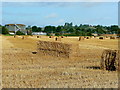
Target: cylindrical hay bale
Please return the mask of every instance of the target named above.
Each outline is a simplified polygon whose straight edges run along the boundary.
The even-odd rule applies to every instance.
[[[119,39],[120,37],[120,36],[116,36],[116,39]]]
[[[118,70],[118,57],[117,59],[118,55],[118,51],[116,50],[107,50],[103,51],[101,58],[101,69],[105,70],[112,71]]]
[[[24,39],[24,36],[21,38]]]
[[[61,38],[60,37],[56,37],[55,40],[56,41],[61,41]]]
[[[84,40],[84,38],[83,36],[81,40]]]
[[[79,37],[78,41],[81,41],[81,37]]]
[[[55,40],[56,42],[58,38],[56,36]]]
[[[79,41],[84,40],[84,37],[80,36],[78,40]]]
[[[86,37],[86,39],[89,39],[89,37]]]
[[[99,39],[104,39],[104,37],[99,37]]]
[[[36,37],[39,38],[39,36]]]
[[[111,36],[110,39],[114,39],[116,38]]]
[[[16,38],[16,35],[14,35],[14,38]]]
[[[93,37],[96,38],[96,36]]]
[[[64,38],[62,35],[61,38]]]

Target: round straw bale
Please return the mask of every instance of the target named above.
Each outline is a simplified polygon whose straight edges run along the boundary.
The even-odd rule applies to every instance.
[[[112,71],[118,70],[118,59],[119,61],[118,56],[119,51],[117,50],[104,50],[101,57],[101,69],[105,70]]]
[[[115,37],[111,36],[110,39],[115,39]]]
[[[14,35],[14,38],[16,38],[16,35]]]
[[[61,38],[64,38],[62,35]]]
[[[86,37],[86,39],[89,39],[89,37]]]
[[[39,36],[36,37],[39,38]]]
[[[24,36],[21,38],[24,39]]]
[[[99,37],[99,39],[104,39],[104,37]]]

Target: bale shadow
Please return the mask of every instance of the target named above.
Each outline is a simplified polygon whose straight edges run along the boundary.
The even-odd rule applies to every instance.
[[[33,53],[32,51],[32,54],[36,54],[38,53],[34,51]]]
[[[88,69],[101,69],[100,66],[87,66],[89,67],[85,67]]]

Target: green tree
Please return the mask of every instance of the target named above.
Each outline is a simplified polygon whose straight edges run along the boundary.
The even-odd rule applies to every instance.
[[[61,26],[59,26],[56,28],[56,32],[60,33],[62,29]]]
[[[37,26],[33,26],[32,28],[32,32],[37,32]]]
[[[76,30],[75,33],[76,36],[79,36],[80,35],[80,31],[78,30]]]
[[[119,29],[120,28],[116,25],[112,25],[110,28],[112,34],[115,34],[113,33],[117,34]]]
[[[26,35],[24,33],[18,30],[16,33],[16,35]]]
[[[65,30],[63,26],[58,26],[57,28],[56,26],[56,31],[55,35],[64,35],[62,34],[66,31]]]
[[[105,34],[106,32],[104,28],[102,27],[104,26],[98,25],[94,27],[96,28],[95,31],[96,32],[98,33],[96,34]]]
[[[9,33],[8,29],[4,26],[2,26],[2,34],[9,34]]]
[[[47,26],[44,28],[44,32],[48,33],[47,34],[47,35],[51,35],[52,32],[53,34],[53,27],[51,26]]]
[[[71,28],[67,30],[69,31],[67,32],[74,33],[75,29],[74,31],[74,28]]]
[[[41,26],[40,28],[39,26],[36,31],[39,32],[43,31],[42,30]]]

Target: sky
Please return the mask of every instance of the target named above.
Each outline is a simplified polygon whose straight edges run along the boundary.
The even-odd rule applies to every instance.
[[[117,25],[118,23],[118,2],[2,2],[2,25],[16,23],[14,24],[19,24],[32,25],[30,26],[36,25],[42,27],[49,25],[53,25],[55,26],[62,25],[66,22],[70,23],[71,21],[73,24],[74,25],[86,24],[95,25],[102,25],[106,26],[111,25]]]

